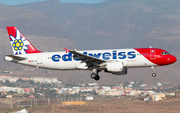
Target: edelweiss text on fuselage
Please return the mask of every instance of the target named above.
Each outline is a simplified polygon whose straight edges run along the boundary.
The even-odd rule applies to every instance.
[[[134,51],[130,51],[126,53],[127,52],[122,52],[112,51],[112,53],[108,52],[100,53],[93,53],[83,52],[83,54],[88,55],[93,57],[98,58],[102,57],[104,60],[108,60],[112,58],[113,59],[126,59],[124,58],[133,59],[137,56],[136,55]],[[62,55],[62,58],[61,55],[57,54],[56,54],[52,56],[52,60],[55,62],[59,62],[61,57],[63,61],[73,61],[71,60],[79,61],[79,59],[75,59],[72,57],[72,53],[70,53]]]

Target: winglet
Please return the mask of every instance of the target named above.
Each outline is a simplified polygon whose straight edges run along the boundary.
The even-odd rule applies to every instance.
[[[69,51],[71,50],[69,50],[65,48],[64,48],[67,54]]]

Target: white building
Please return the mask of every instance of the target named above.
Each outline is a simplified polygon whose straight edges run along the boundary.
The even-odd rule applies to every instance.
[[[87,95],[86,100],[94,100],[94,97],[92,96],[88,96]]]
[[[10,87],[5,86],[1,87],[0,86],[0,91],[4,91],[9,92],[9,91],[18,92],[18,88],[14,87]]]
[[[141,87],[146,87],[146,84],[142,84],[142,85],[139,86]]]
[[[106,86],[102,86],[103,89],[107,91],[111,90],[111,87]]]
[[[161,83],[157,83],[158,88],[159,87],[163,85]]]
[[[25,109],[20,110],[22,111],[17,111],[17,113],[27,113],[29,112]]]
[[[87,85],[92,86],[96,86],[100,84],[95,83],[90,83]]]

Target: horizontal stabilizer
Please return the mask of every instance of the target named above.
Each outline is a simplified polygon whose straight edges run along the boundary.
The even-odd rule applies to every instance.
[[[17,60],[23,60],[28,59],[26,57],[22,57],[13,55],[7,55],[5,56],[10,57]]]

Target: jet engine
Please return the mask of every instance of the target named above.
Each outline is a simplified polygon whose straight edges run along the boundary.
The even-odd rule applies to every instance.
[[[117,61],[115,62],[110,62],[106,63],[106,67],[105,72],[111,73],[115,75],[123,75],[127,74],[127,68],[124,67],[123,62],[119,62]]]

